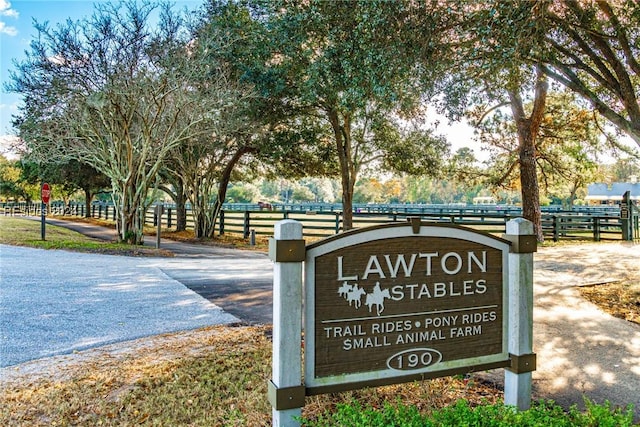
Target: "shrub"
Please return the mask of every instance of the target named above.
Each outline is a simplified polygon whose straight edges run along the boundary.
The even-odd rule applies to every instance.
[[[461,426],[494,427],[526,426],[555,427],[594,426],[602,427],[609,426],[623,427],[633,425],[633,417],[632,404],[624,411],[619,408],[613,408],[608,401],[600,406],[585,399],[586,409],[583,413],[573,406],[567,411],[552,401],[537,401],[528,411],[518,411],[513,407],[502,404],[483,405],[472,408],[466,401],[462,400],[451,406],[434,411],[429,414],[422,414],[413,406],[406,406],[399,402],[395,405],[387,404],[382,408],[363,407],[356,401],[339,405],[335,413],[326,413],[314,420],[302,419],[302,425],[312,427],[346,426],[353,427],[363,426],[372,427],[391,427],[395,426],[410,427]]]

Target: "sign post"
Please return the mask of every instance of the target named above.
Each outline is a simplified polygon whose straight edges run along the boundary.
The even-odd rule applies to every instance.
[[[509,257],[509,329],[508,346],[513,365],[505,370],[504,402],[521,410],[528,410],[531,404],[532,372],[536,367],[536,360],[533,351],[533,254],[536,250],[537,242],[534,237],[533,223],[522,218],[518,218],[507,222],[506,227],[506,237],[513,242]]]
[[[632,210],[633,203],[631,200],[631,196],[630,191],[627,191],[623,194],[620,206],[620,214],[622,234],[622,240],[627,241],[633,241]]]
[[[46,228],[45,215],[48,203],[49,205],[51,190],[49,184],[45,182],[42,184],[41,191],[41,240],[45,241],[46,233]]]
[[[274,262],[273,317],[273,346],[272,379],[268,384],[268,398],[272,406],[272,414],[273,426],[291,427],[300,425],[296,417],[301,417],[301,409],[304,405],[305,390],[301,383],[302,373],[301,351],[302,315],[302,263],[305,257],[304,240],[302,240],[302,223],[292,220],[284,220],[275,224],[274,237],[270,242],[269,255]]]

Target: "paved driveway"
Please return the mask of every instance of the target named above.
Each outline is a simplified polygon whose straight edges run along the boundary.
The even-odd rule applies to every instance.
[[[197,328],[209,325],[235,323],[238,319],[165,274],[161,268],[166,260],[155,258],[135,258],[44,250],[0,245],[0,368],[44,357],[63,354],[116,342],[164,333]]]

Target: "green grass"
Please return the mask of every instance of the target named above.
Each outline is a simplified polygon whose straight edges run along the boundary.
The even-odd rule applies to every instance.
[[[74,231],[46,223],[45,234],[45,240],[42,240],[41,229],[41,222],[17,217],[0,216],[0,243],[4,244],[46,249],[60,249],[74,251],[110,254],[168,256],[169,254],[165,251],[129,245],[124,243],[108,242],[88,237]]]

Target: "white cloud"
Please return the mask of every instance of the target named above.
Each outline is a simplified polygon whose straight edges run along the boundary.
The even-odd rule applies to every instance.
[[[5,0],[0,0],[0,17],[18,18],[19,15],[17,11],[11,8],[11,3]],[[18,34],[18,30],[14,27],[6,24],[4,21],[0,21],[0,34],[5,34],[9,36],[15,36]]]
[[[16,18],[19,16],[18,12],[11,8],[11,3],[5,0],[0,0],[0,15],[9,17]]]
[[[16,28],[12,26],[8,26],[3,22],[0,21],[0,34],[5,34],[9,36],[15,36],[19,33],[18,32]]]

